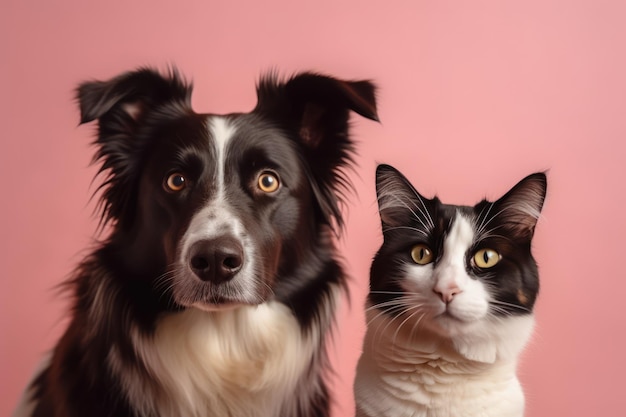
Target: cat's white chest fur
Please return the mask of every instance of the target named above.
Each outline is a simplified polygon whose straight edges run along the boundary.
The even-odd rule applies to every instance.
[[[358,417],[522,417],[524,410],[524,399],[522,390],[515,374],[518,354],[532,331],[533,323],[532,315],[509,319],[516,322],[500,327],[494,324],[491,328],[493,338],[491,345],[496,351],[484,354],[483,361],[469,359],[461,353],[466,345],[474,342],[478,349],[492,349],[480,341],[481,331],[477,329],[475,341],[468,340],[456,341],[449,339],[442,342],[441,336],[421,331],[417,338],[399,327],[398,323],[375,310],[368,317],[369,324],[364,343],[364,351],[358,364],[355,391]]]

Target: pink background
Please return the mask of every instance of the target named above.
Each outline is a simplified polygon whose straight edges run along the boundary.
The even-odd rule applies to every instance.
[[[622,2],[584,0],[478,1],[291,1],[110,1],[104,2],[3,0],[0,15],[0,102],[2,203],[0,207],[0,415],[9,415],[41,354],[51,347],[63,329],[65,301],[53,291],[81,257],[95,227],[90,182],[95,169],[88,166],[92,153],[90,127],[77,127],[78,116],[71,91],[82,79],[107,78],[142,64],[164,68],[173,62],[195,82],[194,106],[198,112],[249,111],[255,104],[254,84],[261,72],[276,67],[283,75],[309,68],[346,78],[372,78],[380,85],[379,106],[382,125],[354,118],[355,133],[361,143],[358,168],[353,177],[358,194],[351,199],[348,229],[340,244],[353,278],[351,307],[342,310],[332,358],[337,369],[335,417],[352,415],[351,383],[363,333],[362,304],[366,291],[369,263],[380,242],[373,178],[376,161],[396,165],[428,196],[436,192],[447,202],[472,204],[483,196],[497,197],[525,175],[538,170],[549,170],[549,196],[536,235],[535,252],[541,268],[542,289],[536,311],[538,323],[534,339],[522,359],[520,373],[527,395],[528,416],[626,416],[626,397],[623,393],[626,351],[624,300],[626,273],[617,264],[624,261],[626,152],[624,148],[626,96],[626,8]]]

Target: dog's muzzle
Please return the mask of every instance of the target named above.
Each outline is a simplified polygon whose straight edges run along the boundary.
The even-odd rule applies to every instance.
[[[187,261],[189,267],[200,280],[216,284],[220,284],[231,280],[242,268],[244,264],[244,251],[240,242],[232,237],[228,236],[221,236],[216,238],[199,240],[194,243],[190,248]]]

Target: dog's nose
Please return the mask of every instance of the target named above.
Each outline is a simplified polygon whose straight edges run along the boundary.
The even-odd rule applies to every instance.
[[[240,243],[236,240],[230,237],[220,237],[218,238],[198,241],[193,244],[190,250],[189,265],[196,276],[202,280],[218,284],[231,280],[242,268],[244,258],[243,249]]]

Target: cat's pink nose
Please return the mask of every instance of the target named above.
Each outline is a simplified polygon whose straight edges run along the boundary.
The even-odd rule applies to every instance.
[[[454,283],[448,283],[450,284],[443,285],[437,284],[432,290],[440,297],[443,302],[447,304],[451,302],[456,295],[463,291]]]

